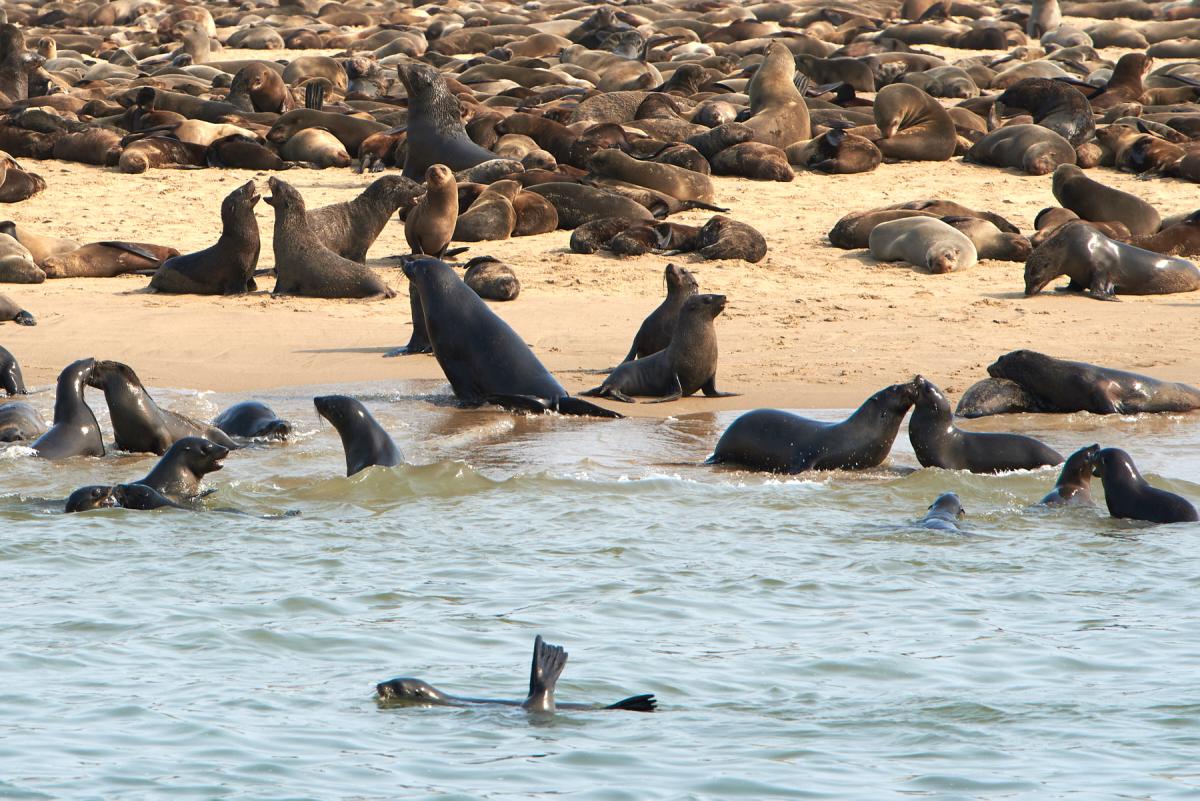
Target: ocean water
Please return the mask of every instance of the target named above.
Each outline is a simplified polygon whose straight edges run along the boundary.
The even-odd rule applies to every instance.
[[[1147,799],[1200,798],[1200,524],[1157,526],[1111,520],[1103,511],[1030,509],[1055,481],[1057,469],[985,477],[916,467],[903,427],[889,463],[876,471],[780,478],[700,465],[735,413],[607,421],[452,408],[439,382],[351,386],[395,438],[410,464],[345,478],[340,439],[315,415],[310,398],[335,388],[315,387],[258,394],[297,426],[293,442],[235,451],[210,479],[206,511],[60,513],[63,498],[78,486],[140,479],[156,457],[119,454],[50,465],[15,447],[0,453],[0,631],[0,799],[588,799]],[[1065,453],[1092,442],[1126,448],[1153,482],[1200,502],[1200,415],[1102,418],[1085,415],[993,417],[963,427],[1030,432]],[[564,712],[547,719],[511,708],[379,707],[373,684],[396,675],[418,676],[453,694],[519,699],[527,689],[530,649],[537,633],[571,652],[557,698],[608,703],[634,693],[656,693],[659,712]],[[968,512],[962,536],[913,528],[937,493],[957,491]],[[244,396],[155,390],[161,405],[206,419]],[[90,400],[108,433],[107,411],[98,392]],[[31,397],[49,415],[52,391]],[[847,410],[817,410],[812,416],[839,420]]]

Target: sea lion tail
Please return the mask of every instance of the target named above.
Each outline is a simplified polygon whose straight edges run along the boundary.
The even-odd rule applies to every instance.
[[[532,660],[529,690],[529,694],[525,704],[526,708],[541,708],[544,704],[549,712],[553,710],[553,697],[557,681],[567,663],[568,655],[563,647],[546,643],[539,634],[535,639]]]
[[[627,698],[605,707],[606,710],[618,710],[644,712],[652,712],[656,710],[657,702],[653,694],[644,694]]]

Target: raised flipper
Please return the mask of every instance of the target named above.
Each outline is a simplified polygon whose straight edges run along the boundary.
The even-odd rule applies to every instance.
[[[624,415],[572,396],[564,396],[554,400],[553,409],[562,415],[597,417],[611,419],[623,419]]]
[[[606,710],[618,710],[642,712],[652,712],[656,710],[657,702],[653,694],[645,694],[627,698],[605,707]]]
[[[535,640],[532,661],[529,694],[521,706],[531,712],[553,713],[555,709],[554,691],[557,681],[563,670],[569,656],[562,647],[545,643],[539,634]]]
[[[103,241],[96,244],[125,251],[153,262],[159,263],[165,260],[135,243],[120,241]]]

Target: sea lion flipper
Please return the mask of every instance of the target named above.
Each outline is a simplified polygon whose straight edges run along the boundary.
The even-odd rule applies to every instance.
[[[556,400],[554,408],[559,413],[564,415],[597,417],[611,419],[623,419],[624,415],[573,396],[564,396]]]
[[[627,698],[605,707],[604,708],[608,710],[619,710],[645,712],[654,712],[657,706],[657,701],[653,694],[645,694]]]
[[[529,693],[522,705],[527,711],[542,712],[551,712],[555,711],[554,692],[557,681],[563,670],[569,656],[562,647],[546,643],[539,634],[535,640],[532,660]]]
[[[156,262],[164,261],[160,257],[140,246],[135,243],[120,241],[103,241],[96,244],[122,250],[146,259],[152,262]]]
[[[532,396],[515,394],[492,394],[485,397],[486,402],[492,404],[500,406],[509,411],[522,412],[533,414],[543,414],[550,410],[544,400]]]

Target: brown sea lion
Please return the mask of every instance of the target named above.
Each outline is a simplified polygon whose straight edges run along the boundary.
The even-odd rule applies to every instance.
[[[47,258],[43,266],[47,278],[93,277],[97,278],[112,277],[142,271],[155,270],[166,260],[180,254],[176,249],[152,244],[107,241],[87,244],[72,252]]]
[[[0,234],[0,282],[7,283],[41,283],[45,281],[46,275],[43,269],[35,263],[30,251],[17,241],[13,236],[6,234]]]
[[[971,147],[964,156],[965,162],[1020,169],[1030,175],[1043,175],[1051,173],[1061,164],[1075,165],[1076,161],[1076,151],[1070,142],[1049,128],[1036,124],[1018,124],[998,128],[985,136]]]
[[[535,193],[522,191],[511,201],[517,216],[516,224],[512,232],[513,236],[527,236],[551,232],[558,229],[558,213],[556,208],[545,198]]]
[[[1051,130],[1063,137],[1074,146],[1079,146],[1091,138],[1095,132],[1092,108],[1086,97],[1076,88],[1064,82],[1042,78],[1026,78],[1011,85],[996,99],[994,107],[997,116],[1002,114],[1004,109],[1011,107],[1027,111],[1033,116],[1034,122]]]
[[[885,159],[921,161],[945,161],[953,156],[957,142],[957,134],[953,121],[940,103],[918,88],[904,84],[893,84],[885,87],[877,94],[873,108],[874,118],[882,138],[873,142]]]
[[[605,218],[623,218],[637,220],[653,220],[654,216],[645,206],[619,194],[601,188],[566,182],[549,182],[527,187],[529,191],[542,195],[554,205],[559,217],[559,228],[570,230],[584,223]]]
[[[467,210],[459,215],[455,225],[453,240],[471,242],[501,240],[509,238],[516,226],[517,216],[512,202],[522,189],[517,181],[505,180],[490,185],[478,196]]]
[[[811,126],[808,109],[803,96],[794,84],[796,69],[794,58],[786,45],[779,41],[773,41],[768,45],[764,59],[747,86],[750,116],[744,124],[754,131],[756,141],[783,149],[795,142],[811,138]]]
[[[1176,256],[1193,256],[1200,255],[1200,210],[1190,214],[1180,222],[1172,225],[1165,225],[1156,233],[1148,236],[1132,237],[1127,241],[1134,246],[1162,254]],[[4,230],[1,223],[0,230]]]
[[[975,247],[979,259],[990,259],[1006,261],[1024,262],[1032,251],[1030,240],[1021,234],[1002,232],[990,221],[972,217],[958,217],[948,216],[940,219],[967,236]]]
[[[421,185],[397,175],[388,175],[375,180],[354,199],[307,211],[306,216],[310,231],[331,250],[344,258],[360,263],[365,263],[367,252],[397,210],[406,209],[416,201],[422,191]]]
[[[241,135],[232,135],[215,140],[208,147],[205,154],[205,161],[209,167],[255,170],[281,170],[290,167],[274,150],[262,144],[259,140]]]
[[[796,177],[789,164],[787,155],[777,147],[759,142],[745,142],[727,148],[719,152],[712,160],[712,172],[717,175],[733,175],[752,179],[789,182]]]
[[[660,305],[644,319],[635,336],[630,350],[622,361],[626,362],[645,357],[665,349],[670,343],[683,303],[690,297],[698,293],[698,284],[693,274],[688,270],[673,263],[669,263],[664,270],[664,279],[667,290],[667,296]]]
[[[882,154],[874,143],[864,137],[848,133],[842,129],[832,129],[809,141],[795,143],[787,148],[786,155],[791,164],[812,170],[832,174],[854,174],[872,171],[878,167],[882,160]]]
[[[152,136],[132,142],[123,149],[120,155],[118,165],[121,173],[140,174],[151,168],[186,166],[200,167],[206,165],[207,147],[183,142],[175,138]]]
[[[338,137],[330,131],[322,128],[312,127],[298,131],[281,146],[280,153],[286,160],[308,163],[318,168],[347,167],[352,163],[351,155]]]
[[[1053,194],[1062,206],[1078,214],[1082,219],[1100,221],[1118,221],[1126,225],[1133,235],[1138,236],[1153,234],[1159,229],[1161,222],[1160,214],[1147,202],[1133,195],[1104,185],[1090,178],[1076,166],[1065,164],[1058,167],[1054,172],[1052,183]]]
[[[881,261],[905,261],[915,266],[923,267],[933,274],[941,274],[968,268],[976,263],[978,256],[974,245],[966,235],[941,220],[922,217],[914,217],[881,223],[875,226],[869,237],[869,246],[872,256]]]
[[[484,300],[507,301],[516,299],[520,291],[520,284],[515,274],[509,266],[491,256],[482,256],[469,259],[463,281]]]
[[[288,142],[299,132],[311,128],[321,128],[333,134],[351,157],[357,157],[360,145],[370,135],[388,130],[390,126],[371,120],[367,120],[342,114],[304,108],[286,112],[273,124],[266,136],[268,141],[281,146]]]
[[[938,214],[928,211],[912,209],[875,209],[863,212],[853,212],[842,217],[827,234],[831,244],[835,247],[843,249],[868,248],[870,233],[877,225],[894,220],[915,217],[938,218]]]
[[[40,266],[48,257],[71,252],[79,248],[79,244],[74,240],[53,237],[36,234],[29,227],[22,225],[18,226],[14,221],[2,221],[0,225],[0,233],[7,234],[15,239],[28,250],[34,263]]]
[[[710,204],[715,199],[715,192],[711,179],[707,176],[671,165],[637,160],[618,150],[606,149],[593,154],[587,164],[594,174],[649,188],[681,200],[698,200]]]
[[[256,62],[242,67],[234,76],[225,102],[247,111],[284,113],[293,109],[295,104],[287,85],[280,72],[264,63]]]

